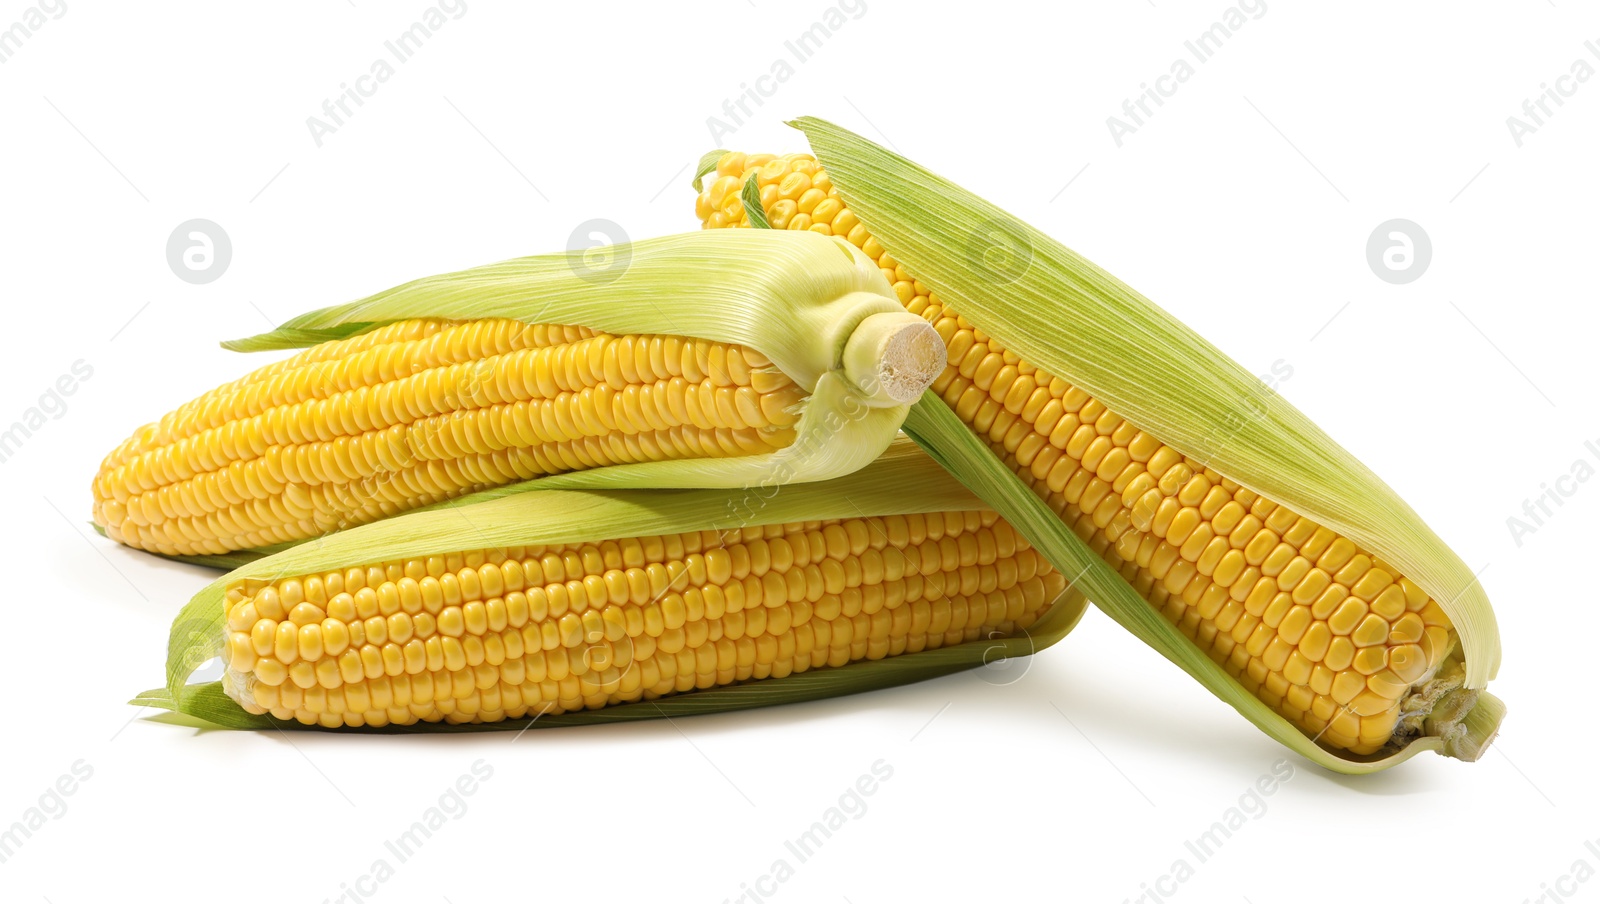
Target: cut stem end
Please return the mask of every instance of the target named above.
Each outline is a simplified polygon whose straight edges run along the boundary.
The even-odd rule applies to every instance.
[[[886,312],[869,315],[857,326],[846,342],[842,358],[845,375],[867,398],[870,404],[889,406],[906,405],[918,399],[943,370],[946,358],[944,342],[936,330],[924,319],[908,312]]]
[[[1441,754],[1468,762],[1477,761],[1496,735],[1506,707],[1496,698],[1480,690],[1464,687],[1466,671],[1457,651],[1442,666],[1435,677],[1415,687],[1402,704],[1401,716],[1392,739],[1392,747],[1402,748],[1413,741],[1425,737],[1437,738],[1442,745],[1439,750]]]

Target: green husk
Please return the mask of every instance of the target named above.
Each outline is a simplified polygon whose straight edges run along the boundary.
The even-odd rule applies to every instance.
[[[771,453],[722,458],[619,464],[563,475],[566,488],[695,487],[763,487],[835,477],[852,472],[873,460],[895,436],[908,406],[860,365],[888,347],[881,339],[898,331],[933,330],[900,307],[877,265],[841,239],[783,231],[691,232],[610,247],[603,268],[574,252],[526,257],[416,280],[355,302],[306,313],[269,332],[223,344],[236,351],[291,349],[349,337],[394,321],[415,318],[512,318],[527,322],[581,325],[616,334],[668,334],[740,344],[761,352],[802,388],[809,389],[792,444]],[[238,558],[205,562],[234,564]]]
[[[717,149],[704,153],[696,165],[696,171],[692,184],[693,188],[697,193],[701,191],[704,177],[716,171],[720,158],[727,153],[727,149]]]
[[[186,684],[193,671],[223,651],[225,588],[242,579],[260,579],[405,557],[508,545],[553,544],[808,520],[980,509],[983,503],[907,440],[899,440],[876,461],[851,475],[830,481],[797,485],[739,500],[715,489],[573,491],[545,488],[542,480],[470,505],[412,513],[341,532],[250,563],[214,582],[194,597],[175,619],[169,640],[166,686],[140,694],[132,703],[175,711],[226,728],[306,727],[247,713],[223,693],[220,683]],[[376,729],[395,732],[517,730],[718,712],[822,698],[911,682],[1033,653],[1056,642],[1074,627],[1087,605],[1082,595],[1070,588],[1028,632],[876,660],[589,711],[480,725],[433,725]]]
[[[762,206],[758,180],[751,179],[746,181],[741,192],[741,204],[750,222],[751,228],[770,229],[770,223]]]
[[[1500,647],[1493,612],[1473,573],[1387,485],[1298,411],[1221,351],[1122,282],[1015,217],[906,159],[832,123],[808,117],[796,121],[849,208],[907,271],[1009,349],[1042,370],[1069,380],[1171,446],[1249,488],[1344,534],[1418,583],[1449,615],[1461,639],[1467,688],[1481,689],[1499,667]],[[1359,772],[1378,770],[1438,742],[1424,737],[1394,756],[1362,762],[1315,747],[1241,688],[1169,624],[1120,581],[1088,589],[1096,603],[1276,738],[1333,770]],[[906,428],[923,443],[940,449],[942,460],[969,484],[998,461],[980,444],[954,443],[956,430],[933,412],[939,403],[923,401]],[[1052,530],[1030,518],[1013,522],[1067,574],[1081,557],[1068,531]],[[1020,479],[998,473],[984,498],[1010,519],[1037,501]],[[1475,737],[1486,743],[1504,707],[1486,693],[1465,721]]]

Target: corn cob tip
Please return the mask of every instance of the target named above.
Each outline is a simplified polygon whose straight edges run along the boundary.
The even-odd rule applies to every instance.
[[[894,406],[909,404],[917,399],[943,371],[946,357],[944,342],[932,325],[922,318],[907,312],[885,312],[870,315],[861,322],[847,340],[843,352],[843,365],[847,377],[867,394],[871,400]]]

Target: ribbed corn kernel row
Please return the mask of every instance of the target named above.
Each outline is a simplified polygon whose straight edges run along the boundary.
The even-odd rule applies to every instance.
[[[388,516],[478,489],[547,474],[629,462],[758,454],[789,445],[804,392],[760,354],[749,348],[670,336],[612,336],[577,327],[530,325],[511,320],[456,322],[411,319],[347,340],[324,343],[218,388],[146,426],[107,457],[94,483],[94,518],[118,542],[166,554],[210,554],[298,540]]]
[[[879,263],[903,304],[935,325],[948,347],[948,367],[931,388],[1039,495],[1146,598],[1250,691],[1325,744],[1360,754],[1378,752],[1395,732],[1403,700],[1415,686],[1435,675],[1456,641],[1444,611],[1413,583],[1342,536],[1239,486],[1127,422],[1081,390],[1024,362],[949,308],[906,272],[861,226],[812,157],[729,154],[720,159],[716,177],[697,199],[697,212],[707,228],[749,226],[739,198],[745,179],[756,178],[771,226],[841,235]]]
[[[799,523],[559,546],[516,547],[419,558],[235,586],[227,592],[226,691],[250,711],[322,726],[409,724],[419,721],[482,722],[590,708],[888,656],[1012,633],[1033,623],[1065,589],[1064,579],[992,512],[954,512]]]

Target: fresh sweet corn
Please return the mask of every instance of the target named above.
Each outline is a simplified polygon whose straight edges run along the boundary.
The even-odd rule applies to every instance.
[[[405,514],[249,562],[201,591],[174,621],[166,687],[137,700],[242,729],[298,724],[313,727],[518,727],[732,709],[827,696],[910,681],[1028,654],[1059,639],[1077,622],[1086,602],[1016,531],[909,441],[899,440],[870,465],[841,478],[795,485],[735,513],[725,490],[561,490],[541,480],[458,507]],[[188,684],[196,667],[215,656],[226,666],[221,682]]]
[[[845,204],[827,171],[810,154],[750,155],[729,151],[716,160],[714,175],[696,199],[696,212],[706,229],[751,226],[745,205],[756,195],[769,227],[843,237],[876,262],[904,306],[933,325],[945,342],[948,362],[931,389],[1043,500],[1154,607],[1249,691],[1323,745],[1360,756],[1398,747],[1420,732],[1441,697],[1461,687],[1465,669],[1450,658],[1459,641],[1445,610],[1414,582],[1345,536],[1243,487],[1124,419],[1083,389],[1022,359],[949,307],[905,269]]]
[[[825,478],[854,470],[881,452],[939,366],[941,342],[932,328],[901,310],[874,265],[841,240],[773,235],[728,244],[695,233],[636,243],[621,253],[629,266],[600,282],[559,255],[525,258],[414,282],[350,305],[307,314],[262,337],[234,344],[241,349],[310,347],[205,394],[139,430],[106,458],[92,486],[94,520],[116,541],[164,555],[201,556],[280,547],[477,491],[547,475],[605,469],[607,485],[728,486]]]
[[[491,722],[605,706],[919,651],[1013,633],[1031,625],[1064,590],[1065,580],[991,511],[968,511],[802,522],[558,545],[499,548],[399,559],[265,581],[243,580],[227,588],[226,692],[248,712],[325,727],[450,722]]]

